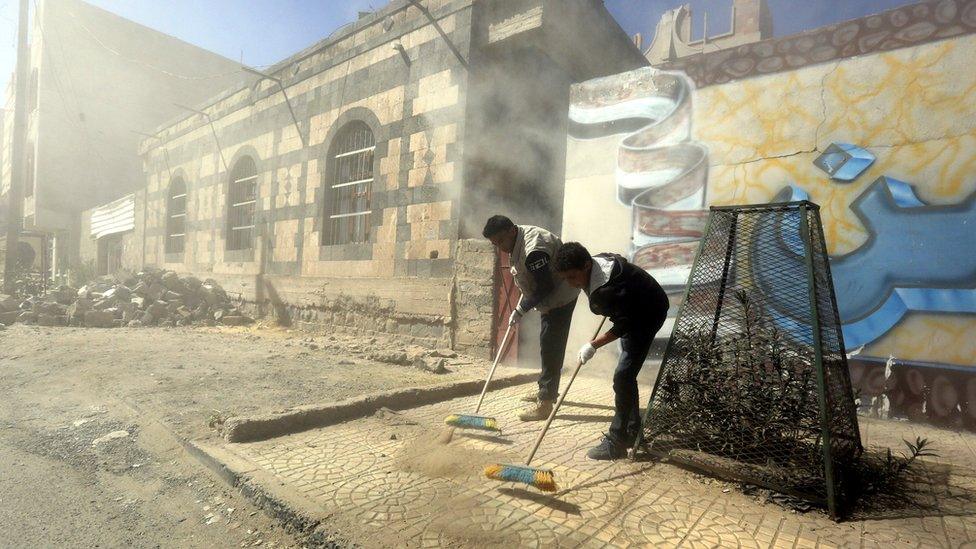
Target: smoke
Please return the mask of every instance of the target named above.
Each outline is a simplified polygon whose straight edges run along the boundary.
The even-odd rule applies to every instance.
[[[466,148],[469,160],[464,199],[467,209],[462,218],[461,238],[478,237],[485,218],[497,213],[507,215],[517,223],[537,225],[558,232],[561,224],[561,211],[566,121],[570,83],[561,71],[533,50],[506,50],[478,60],[478,71],[472,74],[468,102],[469,117]]]

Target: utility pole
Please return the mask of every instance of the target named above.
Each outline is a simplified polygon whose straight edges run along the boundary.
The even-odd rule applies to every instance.
[[[12,130],[11,171],[10,187],[8,191],[8,224],[5,244],[6,248],[4,268],[4,293],[13,294],[19,247],[19,236],[23,226],[23,193],[26,177],[24,162],[26,143],[29,67],[28,30],[28,10],[29,0],[20,0],[17,59],[16,66],[14,122]]]

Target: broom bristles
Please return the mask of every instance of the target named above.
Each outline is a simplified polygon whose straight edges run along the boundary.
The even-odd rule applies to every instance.
[[[476,429],[490,431],[500,431],[495,418],[480,416],[453,414],[444,419],[447,425],[459,428]]]
[[[497,464],[493,464],[486,467],[484,471],[486,477],[495,480],[511,482],[520,482],[535,487],[540,490],[546,492],[554,492],[558,489],[554,479],[554,475],[551,470],[534,468],[525,466]]]

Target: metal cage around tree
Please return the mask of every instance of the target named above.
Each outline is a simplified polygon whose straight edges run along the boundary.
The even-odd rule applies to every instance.
[[[855,406],[818,206],[807,201],[753,206],[713,207],[689,280],[686,293],[651,396],[638,445],[656,455],[733,480],[764,486],[827,507],[835,519],[851,497],[849,471],[862,452]]]

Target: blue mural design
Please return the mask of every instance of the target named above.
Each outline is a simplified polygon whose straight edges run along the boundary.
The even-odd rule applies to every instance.
[[[852,204],[852,208],[870,234],[868,241],[853,253],[831,258],[831,268],[846,345],[851,348],[870,343],[891,329],[909,312],[976,313],[976,239],[973,234],[976,224],[976,192],[961,204],[946,206],[927,205],[919,200],[909,184],[889,177],[880,177]],[[782,234],[782,243],[800,259],[803,244],[796,235]],[[808,194],[792,185],[788,190],[790,200],[805,200]],[[784,318],[777,318],[787,327],[791,324]],[[760,271],[754,274],[762,280]]]
[[[865,149],[851,144],[833,143],[812,163],[825,172],[834,180],[848,182],[855,180],[875,161],[875,156]]]

